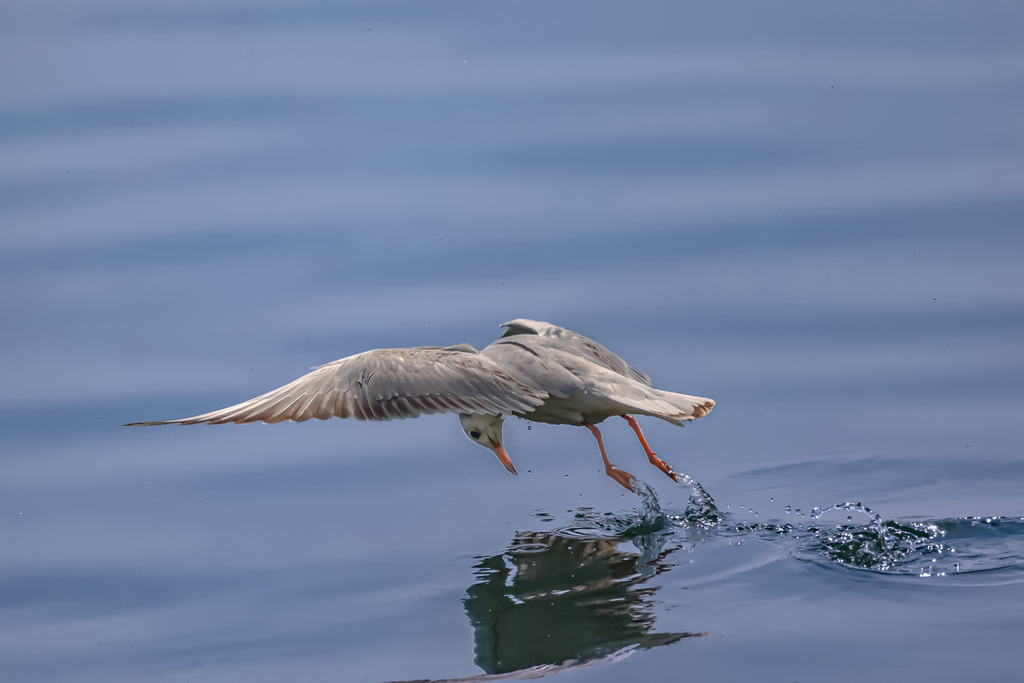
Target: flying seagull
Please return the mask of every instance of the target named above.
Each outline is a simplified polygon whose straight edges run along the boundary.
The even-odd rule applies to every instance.
[[[716,403],[711,399],[656,390],[649,377],[597,342],[559,326],[521,318],[501,325],[507,329],[501,338],[479,351],[468,344],[371,350],[326,364],[289,384],[243,403],[197,416],[165,421],[131,423],[127,426],[209,424],[322,420],[334,417],[379,420],[414,418],[422,414],[458,412],[462,427],[471,440],[492,450],[510,473],[518,474],[501,441],[504,416],[511,415],[538,422],[585,426],[597,440],[607,475],[631,491],[633,475],[610,463],[597,424],[616,414],[626,419],[638,437],[651,463],[678,482],[682,478],[652,451],[633,415],[650,415],[680,426],[708,414]]]

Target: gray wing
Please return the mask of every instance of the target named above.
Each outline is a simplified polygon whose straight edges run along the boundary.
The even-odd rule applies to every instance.
[[[534,334],[546,337],[557,338],[561,349],[600,364],[622,376],[630,378],[651,387],[653,383],[647,374],[632,367],[616,354],[597,342],[573,331],[548,323],[524,319],[516,319],[500,326],[508,328],[502,338],[518,334]]]
[[[384,420],[411,418],[424,414],[450,412],[498,415],[528,412],[545,401],[547,393],[512,378],[496,363],[467,344],[451,347],[420,347],[373,350],[329,363],[283,387],[234,406],[192,417],[160,422],[143,422],[130,425],[251,423],[259,421],[273,423],[289,420],[299,422],[313,418],[354,417],[360,420]]]

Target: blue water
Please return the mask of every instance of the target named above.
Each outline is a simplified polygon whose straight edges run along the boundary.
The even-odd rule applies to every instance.
[[[741,2],[155,2],[59,1],[0,5],[0,681],[400,681],[550,676],[552,680],[1015,681],[1024,616],[1024,127],[1024,12],[1017,4]],[[295,379],[310,367],[371,348],[468,342],[480,348],[499,336],[498,324],[519,316],[555,322],[601,341],[666,389],[715,398],[715,411],[684,429],[642,419],[650,446],[707,492],[701,496],[651,467],[625,420],[601,425],[612,461],[641,479],[633,495],[606,476],[588,431],[508,420],[504,435],[518,478],[464,436],[454,415],[398,421],[123,429],[124,422],[178,418],[234,404]]]

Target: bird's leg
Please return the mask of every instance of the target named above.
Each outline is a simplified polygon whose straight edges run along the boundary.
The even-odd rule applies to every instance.
[[[597,440],[601,454],[605,467],[606,473],[616,481],[629,490],[633,490],[631,482],[635,477],[629,473],[614,466],[609,460],[606,453],[601,434],[597,427],[588,422],[584,421],[582,425],[588,428]]]
[[[675,472],[664,461],[657,457],[656,453],[650,448],[635,418],[630,415],[621,415],[629,424],[638,437],[651,463],[657,467],[675,481],[679,481]]]

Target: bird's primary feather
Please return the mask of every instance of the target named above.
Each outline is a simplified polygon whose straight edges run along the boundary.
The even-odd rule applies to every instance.
[[[543,402],[547,394],[512,377],[494,362],[469,345],[464,344],[452,347],[419,347],[372,350],[326,364],[282,387],[234,406],[196,416],[159,422],[131,423],[135,425],[274,422],[353,417],[362,420],[383,420],[414,418],[422,414],[450,412],[498,415],[527,412]]]

